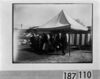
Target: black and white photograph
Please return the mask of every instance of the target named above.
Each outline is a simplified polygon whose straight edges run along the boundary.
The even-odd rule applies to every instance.
[[[12,51],[12,62],[15,63],[66,63],[64,64],[73,63],[92,63],[93,61],[93,4],[91,3],[13,3],[12,6]]]

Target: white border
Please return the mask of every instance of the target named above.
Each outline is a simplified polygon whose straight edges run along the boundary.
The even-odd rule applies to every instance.
[[[100,13],[99,9],[100,5],[100,2],[99,1],[87,0],[73,0],[75,1],[71,0],[3,0],[1,1],[0,2],[0,8],[1,6],[0,11],[0,70],[5,70],[3,71],[10,70],[78,70],[76,69],[80,70],[84,70],[88,69],[86,70],[93,69],[100,69],[100,62],[99,64],[100,56],[100,52],[99,54],[100,48],[100,43],[99,41],[100,37],[99,32],[100,34],[99,28],[100,30],[100,22],[99,24],[100,18],[99,13]],[[26,64],[13,64],[12,61],[12,3],[93,3],[94,12],[93,15],[93,37],[94,35],[93,40],[93,63],[91,64],[85,64],[87,63],[79,64],[56,64],[58,63],[54,64],[28,64],[30,63]]]

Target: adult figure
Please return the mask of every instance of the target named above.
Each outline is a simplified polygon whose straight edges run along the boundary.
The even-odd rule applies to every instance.
[[[42,50],[46,52],[47,52],[48,46],[47,48],[48,44],[48,39],[47,34],[43,33],[42,38],[42,43],[43,45]]]
[[[53,33],[49,33],[50,39],[49,40],[50,48],[53,52],[55,48],[54,47],[54,37]]]
[[[59,33],[57,33],[55,39],[56,50],[58,51],[60,49],[61,45],[60,41],[60,37]]]
[[[67,40],[66,37],[66,33],[61,33],[61,41],[60,39],[61,46],[62,54],[65,55],[65,51],[64,51],[66,47]]]
[[[32,36],[30,38],[30,42],[31,42],[30,46],[33,50],[35,46],[35,37],[33,33],[32,32]]]

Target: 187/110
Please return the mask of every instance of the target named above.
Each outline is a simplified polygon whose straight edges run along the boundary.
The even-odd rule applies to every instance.
[[[92,71],[75,71],[77,72],[73,71],[66,71],[68,72],[64,72],[64,79],[92,79]]]

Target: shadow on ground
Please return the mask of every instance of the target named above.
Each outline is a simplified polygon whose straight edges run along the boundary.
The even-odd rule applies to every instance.
[[[38,52],[33,50],[29,47],[24,46],[20,46],[19,49],[17,56],[16,62],[15,60],[14,63],[92,63],[92,52],[88,50],[71,49],[70,52],[70,57],[69,54],[68,49],[65,50],[66,54],[64,55],[62,55],[62,51],[58,50],[60,51],[50,52],[49,53],[43,52]]]

